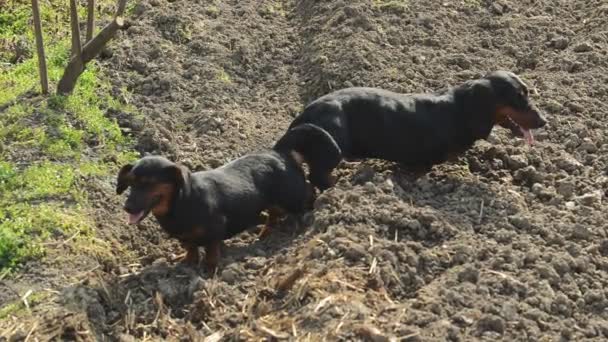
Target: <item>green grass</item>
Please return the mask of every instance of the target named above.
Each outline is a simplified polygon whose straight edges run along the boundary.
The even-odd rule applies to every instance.
[[[217,79],[222,82],[227,84],[231,84],[232,82],[232,80],[229,74],[223,69],[219,69],[217,72]]]
[[[4,319],[11,315],[15,315],[27,309],[23,301],[18,300],[3,306],[0,310],[0,320]],[[42,302],[51,296],[48,292],[35,292],[27,297],[28,305],[32,307]]]
[[[136,157],[129,149],[131,142],[123,136],[117,123],[104,115],[110,108],[133,113],[133,109],[110,96],[110,85],[99,66],[93,61],[80,78],[74,93],[68,97],[55,95],[24,98],[23,94],[39,88],[36,55],[31,56],[19,64],[10,64],[10,53],[0,53],[0,108],[6,107],[0,114],[0,274],[17,269],[22,262],[44,256],[49,241],[63,241],[75,235],[86,237],[77,241],[94,241],[94,223],[88,214],[91,208],[83,186],[90,177],[107,177],[115,172],[119,165]],[[67,12],[63,1],[53,0],[41,4],[49,80],[52,89],[59,79],[68,60],[69,45]],[[0,43],[15,37],[26,40],[34,47],[32,29],[28,23],[31,17],[30,2],[16,1],[0,8]],[[93,250],[88,246],[83,246],[83,250]],[[81,7],[81,19],[85,12]]]
[[[285,10],[281,1],[276,1],[278,2],[268,4],[268,5],[259,8],[260,13],[262,16],[266,16],[270,17],[276,15],[278,15],[285,18],[286,14]]]

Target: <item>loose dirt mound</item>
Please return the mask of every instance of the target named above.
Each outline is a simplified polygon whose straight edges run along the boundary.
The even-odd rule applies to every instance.
[[[365,339],[382,342],[394,337],[405,341],[496,339],[515,340],[608,339],[608,207],[606,200],[608,157],[608,7],[601,1],[398,1],[178,1],[145,0],[136,6],[136,17],[105,63],[115,81],[117,97],[125,87],[134,95],[129,99],[145,116],[139,121],[125,120],[121,113],[113,113],[137,138],[142,152],[162,153],[196,169],[215,167],[239,155],[271,146],[306,102],[331,90],[353,85],[376,86],[402,92],[436,90],[501,68],[515,71],[537,90],[533,98],[551,122],[537,137],[538,143],[531,148],[497,128],[488,142],[481,142],[457,163],[438,166],[428,175],[415,179],[386,162],[344,163],[338,171],[340,183],[317,199],[315,211],[305,217],[306,228],[297,229],[287,221],[284,231],[261,242],[247,234],[230,241],[217,278],[166,261],[171,253],[180,252],[175,243],[166,239],[151,219],[138,231],[126,226],[110,181],[98,187],[100,235],[136,255],[130,261],[118,256],[101,274],[62,292],[65,309],[85,314],[64,321],[65,330],[84,340],[101,335],[126,341],[134,338],[197,339],[208,336],[246,340],[268,337],[276,339],[342,340]],[[83,329],[90,329],[90,335],[77,335]]]

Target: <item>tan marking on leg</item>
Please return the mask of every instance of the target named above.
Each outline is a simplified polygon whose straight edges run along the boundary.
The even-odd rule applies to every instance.
[[[274,226],[276,226],[284,214],[283,210],[277,207],[272,207],[267,210],[267,216],[265,225],[262,228],[258,236],[259,239],[263,239],[269,236]]]

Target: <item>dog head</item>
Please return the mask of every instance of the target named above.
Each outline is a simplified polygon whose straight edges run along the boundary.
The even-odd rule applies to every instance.
[[[497,107],[494,114],[496,123],[505,128],[507,128],[517,135],[523,135],[526,140],[529,144],[533,143],[533,136],[531,130],[540,128],[546,125],[547,121],[543,117],[537,108],[530,102],[528,86],[514,73],[506,71],[496,71],[484,77],[489,80],[497,100]]]
[[[528,87],[518,76],[511,72],[505,71],[495,71],[478,80],[470,82],[468,90],[470,94],[472,108],[480,108],[482,112],[478,113],[484,116],[483,121],[485,125],[488,118],[488,111],[490,111],[491,126],[483,125],[486,131],[482,132],[487,136],[490,132],[493,125],[497,124],[512,131],[516,135],[523,136],[529,144],[533,143],[533,136],[531,130],[543,127],[547,122],[538,110],[531,102],[529,98],[529,91]]]
[[[163,216],[168,212],[175,193],[188,184],[189,180],[189,172],[187,168],[176,164],[160,156],[147,156],[140,159],[134,164],[127,164],[122,167],[118,173],[116,190],[117,194],[122,194],[127,188],[131,188],[130,193],[124,205],[124,209],[128,214],[128,224],[138,224],[151,212],[158,217]]]

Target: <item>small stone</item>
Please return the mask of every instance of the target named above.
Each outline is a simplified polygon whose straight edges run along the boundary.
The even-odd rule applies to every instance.
[[[530,183],[539,183],[543,181],[543,175],[536,170],[537,169],[532,166],[528,166],[518,170],[514,172],[514,178],[515,180],[525,182],[529,184]]]
[[[538,273],[541,278],[544,279],[548,280],[550,284],[557,284],[560,280],[559,274],[553,268],[548,266],[549,265],[541,264],[536,267]],[[550,285],[547,285],[549,289],[550,289]]]
[[[575,201],[584,206],[595,206],[601,203],[602,197],[602,192],[600,191],[594,191],[575,198]]]
[[[598,249],[601,255],[605,257],[608,256],[608,239],[605,239],[601,241]]]
[[[585,293],[583,298],[586,305],[597,305],[605,301],[607,299],[606,298],[602,291],[598,290],[590,290]]]
[[[501,308],[501,316],[505,318],[506,320],[510,321],[514,321],[516,320],[518,316],[518,312],[517,305],[513,302],[504,302]]]
[[[504,320],[500,317],[495,315],[486,315],[479,320],[477,324],[478,329],[482,332],[486,332],[489,331],[498,333],[503,334],[505,330],[505,324]]]
[[[141,3],[136,3],[138,4],[134,6],[133,13],[136,16],[142,15],[143,13],[150,9],[148,4],[139,2]]]
[[[540,255],[535,251],[528,251],[524,257],[524,264],[528,265],[532,265],[535,264],[540,257]]]
[[[591,44],[587,42],[582,42],[584,43],[577,44],[573,49],[573,51],[579,53],[588,52],[592,50],[593,48]]]
[[[589,228],[581,224],[578,224],[573,227],[571,236],[575,239],[583,240],[587,240],[591,239],[592,235],[592,233]]]
[[[578,61],[573,61],[568,68],[568,71],[572,73],[574,73],[582,70],[584,66],[584,65],[582,62]]]
[[[236,270],[230,267],[225,269],[224,269],[221,274],[221,279],[225,282],[229,284],[231,284],[235,283],[238,278],[238,274]]]
[[[466,267],[465,269],[458,274],[458,280],[461,282],[466,282],[477,283],[479,279],[479,275],[480,273],[478,268],[470,267]]]
[[[491,8],[491,12],[494,14],[499,15],[503,14],[503,12],[504,10],[502,5],[498,3],[494,2],[492,2]]]
[[[558,168],[570,173],[581,168],[584,165],[577,160],[572,156],[568,154],[564,154],[555,160],[554,163]]]
[[[123,333],[118,335],[118,341],[121,342],[133,342],[137,341],[135,337],[131,335]]]
[[[566,198],[568,198],[572,197],[575,191],[575,185],[573,181],[569,180],[562,180],[557,182],[556,187],[557,185],[557,193],[565,197]]]
[[[459,325],[465,326],[469,326],[473,324],[474,322],[473,318],[466,316],[468,315],[462,314],[456,314],[452,319],[453,322]]]
[[[556,195],[555,190],[553,187],[546,187],[542,184],[538,183],[534,183],[531,189],[534,194],[540,199],[544,201],[549,201],[555,198]]]
[[[567,317],[571,316],[572,312],[572,304],[568,297],[563,294],[564,293],[559,293],[556,297],[551,305],[551,308],[553,312],[563,315]]]
[[[255,257],[257,258],[252,258],[248,259],[245,265],[246,268],[248,269],[257,270],[262,268],[265,266],[265,262],[266,262],[265,258]]]
[[[532,192],[533,193],[537,195],[538,195],[543,192],[545,188],[542,184],[538,183],[534,183],[531,188]]]
[[[131,63],[132,69],[142,74],[146,72],[148,63],[145,59],[141,58],[137,58]]]
[[[509,223],[516,227],[516,228],[524,230],[529,230],[532,226],[528,218],[524,217],[520,215],[516,215],[512,216],[509,216],[508,219]]]
[[[554,38],[553,38],[550,43],[551,46],[557,49],[563,50],[564,49],[569,45],[569,39],[565,37],[561,36],[559,36]]]
[[[366,193],[370,194],[377,193],[378,189],[378,188],[371,180],[366,182],[362,185],[362,188]]]
[[[360,185],[367,183],[365,182],[370,182],[373,178],[375,174],[375,170],[372,167],[368,166],[364,166],[364,167],[357,171],[353,178],[352,182],[355,184]]]
[[[562,327],[560,332],[561,340],[568,341],[572,340],[573,336],[573,331],[571,327],[565,326],[566,327]]]
[[[412,61],[416,64],[423,64],[425,62],[426,58],[426,57],[420,55],[416,55],[412,57]]]
[[[344,254],[345,258],[351,261],[359,261],[365,259],[365,257],[367,253],[364,247],[358,244],[352,243],[345,252]]]
[[[521,169],[522,168],[527,166],[528,165],[528,161],[525,155],[514,155],[512,156],[507,156],[506,158],[506,162],[509,168],[513,170]]]
[[[166,258],[162,257],[161,258],[155,259],[152,263],[153,266],[160,267],[164,267],[168,266],[168,262]]]
[[[357,333],[364,338],[369,341],[376,342],[385,342],[396,341],[395,337],[383,333],[379,330],[373,326],[369,325],[362,325],[356,329]]]
[[[320,246],[317,246],[312,249],[310,254],[311,258],[316,259],[322,259],[322,258],[325,253],[325,252],[324,248]]]
[[[585,107],[581,104],[577,102],[571,101],[565,103],[565,106],[575,113],[580,113],[584,111]]]
[[[589,153],[594,153],[597,151],[597,147],[595,143],[590,139],[588,138],[584,138],[583,141],[579,147],[581,149]]]
[[[565,259],[561,258],[559,259],[553,260],[551,264],[557,273],[561,276],[565,275],[571,271],[570,267],[568,263]]]

